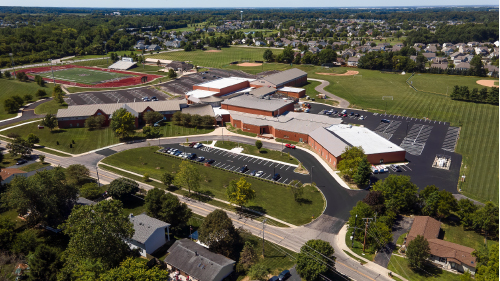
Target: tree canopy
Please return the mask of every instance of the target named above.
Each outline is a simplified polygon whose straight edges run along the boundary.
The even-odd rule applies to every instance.
[[[414,207],[417,202],[417,193],[418,187],[410,181],[410,176],[390,175],[386,179],[377,181],[373,186],[373,191],[381,191],[384,197],[385,201],[385,206],[389,209],[397,213],[402,212],[408,212]]]
[[[327,242],[322,240],[308,240],[305,245],[301,247],[300,252],[297,258],[297,265],[296,269],[299,274],[303,279],[312,281],[317,280],[321,280],[319,276],[328,272],[330,268],[335,266],[335,261],[334,250],[332,246]]]
[[[112,120],[111,118],[110,126],[117,137],[122,138],[128,138],[134,134],[135,126],[135,117],[129,112],[125,108],[121,108],[117,110],[112,114]]]
[[[235,254],[234,249],[239,244],[241,239],[231,220],[225,212],[219,209],[217,209],[209,213],[198,230],[199,236],[199,240],[210,248],[211,251],[231,258]]]

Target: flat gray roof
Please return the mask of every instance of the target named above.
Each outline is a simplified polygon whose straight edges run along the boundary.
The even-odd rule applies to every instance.
[[[214,112],[211,105],[205,104],[194,104],[196,105],[191,105],[188,107],[182,109],[181,112],[186,114],[195,115],[197,114],[203,116],[208,115],[214,117]]]
[[[222,104],[235,106],[254,109],[262,110],[267,111],[275,111],[289,104],[293,104],[293,100],[277,99],[265,99],[259,98],[252,96],[247,95],[243,95],[235,97],[225,100]]]
[[[350,148],[350,145],[333,135],[330,131],[323,127],[320,127],[310,133],[309,135],[313,140],[319,144],[331,154],[336,157],[340,156],[343,152],[346,146]]]
[[[254,96],[255,97],[262,97],[273,93],[277,91],[277,89],[269,87],[259,87],[261,88],[253,89],[254,90],[250,91],[250,94]]]
[[[307,73],[301,70],[296,68],[292,68],[292,69],[287,70],[274,74],[264,77],[263,79],[275,85],[280,85],[298,78],[308,74]]]

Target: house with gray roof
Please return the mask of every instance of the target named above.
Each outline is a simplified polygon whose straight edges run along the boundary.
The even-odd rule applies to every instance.
[[[167,269],[172,272],[176,272],[185,277],[189,277],[189,280],[202,281],[221,281],[233,272],[234,265],[236,262],[222,255],[214,253],[202,246],[188,239],[183,239],[181,240],[177,240],[168,250],[168,256],[163,260],[167,265]]]
[[[151,254],[166,243],[168,241],[170,241],[169,230],[170,224],[143,214],[135,216],[130,213],[129,218],[133,225],[134,230],[134,234],[132,238],[126,242],[131,249],[138,249],[141,255],[142,256],[146,257],[147,254]]]

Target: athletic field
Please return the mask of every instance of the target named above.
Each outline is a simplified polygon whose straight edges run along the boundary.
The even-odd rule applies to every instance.
[[[117,79],[121,79],[129,77],[133,77],[134,75],[123,74],[121,73],[112,72],[97,70],[82,68],[68,68],[64,69],[54,70],[54,77],[56,80],[60,80],[83,84],[92,85],[103,83],[110,80]],[[51,79],[53,78],[51,70],[37,74],[43,77]]]

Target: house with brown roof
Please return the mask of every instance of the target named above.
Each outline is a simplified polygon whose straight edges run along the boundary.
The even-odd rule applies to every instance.
[[[0,170],[0,174],[1,184],[4,184],[9,183],[17,176],[22,176],[26,177],[27,172],[14,168],[4,168]]]
[[[438,238],[441,230],[441,223],[433,218],[426,216],[416,216],[409,233],[405,239],[404,246],[405,248],[414,239],[419,235],[423,236],[429,243],[430,249],[430,256],[429,261],[444,269],[460,272],[470,271],[473,274],[475,274],[477,264],[476,259],[472,254],[475,249],[454,243],[442,240]]]

